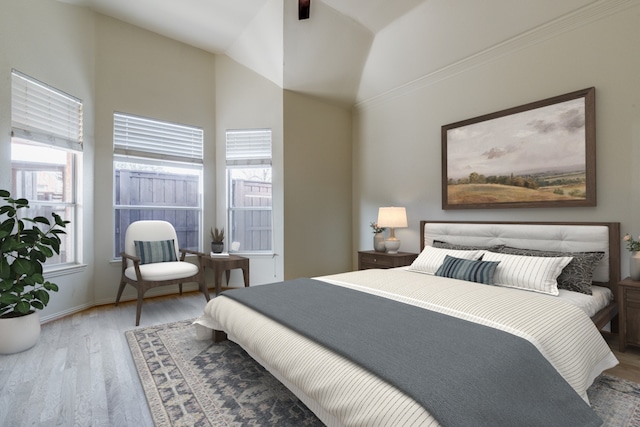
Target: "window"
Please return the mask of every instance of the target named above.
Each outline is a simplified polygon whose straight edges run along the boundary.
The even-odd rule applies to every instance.
[[[114,184],[115,234],[114,257],[118,258],[123,249],[125,233],[129,224],[138,220],[166,220],[173,225],[177,233],[179,247],[187,249],[200,250],[202,205],[203,132],[200,128],[118,113],[114,113]]]
[[[227,200],[228,218],[228,226],[231,250],[245,252],[272,252],[273,248],[272,217],[272,174],[271,129],[251,129],[249,130],[227,130],[226,135]]]
[[[22,197],[29,200],[30,209],[29,216],[43,216],[52,221],[52,211],[71,222],[65,227],[66,235],[61,235],[61,246],[60,253],[47,260],[46,268],[79,262],[79,255],[76,247],[80,221],[78,217],[78,178],[75,167],[81,160],[83,136],[82,132],[83,106],[81,101],[15,70],[12,70],[12,100],[11,114],[12,128],[11,149],[12,171],[12,198]]]

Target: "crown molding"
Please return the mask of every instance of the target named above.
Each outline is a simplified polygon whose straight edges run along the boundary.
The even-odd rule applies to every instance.
[[[485,49],[476,53],[426,74],[414,80],[370,98],[356,103],[354,107],[355,111],[366,109],[412,93],[441,81],[466,72],[472,69],[502,57],[548,40],[623,11],[629,8],[640,5],[640,0],[601,0],[588,5]]]

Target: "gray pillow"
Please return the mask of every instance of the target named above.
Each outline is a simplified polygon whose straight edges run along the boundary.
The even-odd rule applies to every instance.
[[[604,252],[570,252],[546,251],[516,248],[505,246],[496,250],[488,249],[493,252],[517,255],[544,257],[557,257],[562,256],[566,257],[570,256],[574,258],[563,270],[557,279],[558,288],[582,293],[592,295],[591,287],[592,283],[593,273],[597,265],[604,256]]]
[[[434,240],[432,246],[438,248],[456,250],[490,250],[497,251],[505,245],[485,246],[461,245],[449,243],[444,241]]]

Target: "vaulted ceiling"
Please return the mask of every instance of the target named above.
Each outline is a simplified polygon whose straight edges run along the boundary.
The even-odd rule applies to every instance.
[[[298,2],[293,0],[60,0],[67,3],[90,8],[95,11],[213,53],[227,55],[284,88],[322,97],[347,105],[383,92],[408,81],[464,57],[469,56],[566,15],[584,6],[605,0],[520,0],[485,0],[481,2],[470,0],[311,0],[311,15],[309,20],[298,20]],[[375,66],[376,73],[366,70]]]

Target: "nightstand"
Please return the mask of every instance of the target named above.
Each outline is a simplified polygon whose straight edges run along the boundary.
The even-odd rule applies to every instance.
[[[628,343],[635,346],[640,346],[640,281],[634,281],[628,277],[618,283],[619,326],[619,351],[624,352]]]
[[[243,273],[244,285],[245,287],[249,287],[250,274],[249,265],[249,258],[231,254],[225,257],[214,257],[205,254],[200,258],[203,269],[206,267],[213,269],[215,284],[215,293],[216,297],[220,293],[222,285],[222,273],[225,272],[226,278],[226,283],[228,286],[230,270],[235,269],[241,269]]]
[[[394,254],[372,251],[358,251],[358,269],[360,270],[377,268],[384,269],[406,266],[410,265],[418,255],[417,253],[399,252]]]

